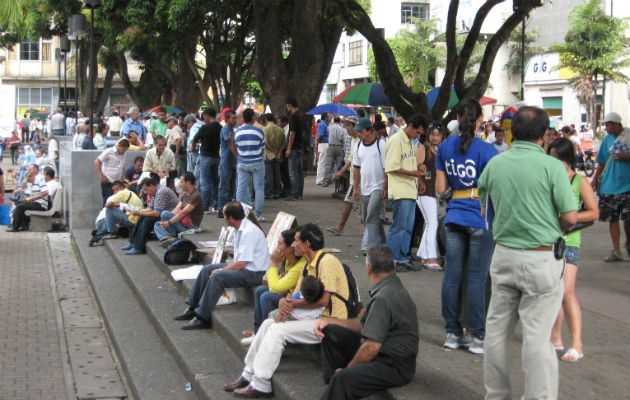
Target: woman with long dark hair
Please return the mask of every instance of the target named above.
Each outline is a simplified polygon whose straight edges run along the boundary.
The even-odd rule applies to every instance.
[[[466,100],[459,103],[457,116],[460,134],[448,137],[439,148],[436,158],[437,180],[435,190],[439,193],[446,191],[447,185],[453,189],[453,196],[449,203],[445,219],[446,237],[446,265],[442,288],[442,313],[446,323],[446,339],[443,347],[454,349],[465,347],[473,354],[483,354],[483,346],[485,334],[486,281],[494,245],[492,234],[481,214],[481,208],[477,192],[477,181],[488,162],[497,154],[497,150],[491,145],[474,136],[482,121],[482,109],[478,102],[473,100]],[[464,266],[467,266],[467,283],[468,331],[465,336],[460,319],[460,288]]]
[[[576,278],[580,261],[581,231],[569,233],[565,238],[566,249],[564,254],[565,266],[563,278],[564,284],[564,294],[561,308],[551,333],[551,342],[557,350],[563,350],[561,330],[565,316],[571,336],[571,346],[561,357],[562,361],[575,362],[583,357],[583,345],[581,333],[582,319],[580,305],[575,292]],[[566,138],[561,138],[551,143],[548,153],[562,162],[566,169],[575,199],[577,205],[584,202],[584,209],[578,212],[578,223],[594,221],[600,217],[594,193],[589,181],[575,171],[576,159],[574,142]]]

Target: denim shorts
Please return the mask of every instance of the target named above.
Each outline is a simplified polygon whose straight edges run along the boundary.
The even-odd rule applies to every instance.
[[[580,263],[580,247],[570,246],[566,246],[564,254],[564,258],[566,263],[572,264],[579,267]]]

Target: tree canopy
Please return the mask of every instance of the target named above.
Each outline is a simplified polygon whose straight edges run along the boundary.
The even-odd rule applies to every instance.
[[[598,85],[598,79],[605,77],[610,80],[617,82],[628,82],[629,78],[623,72],[623,68],[630,66],[630,60],[627,56],[627,47],[630,43],[630,39],[626,35],[628,24],[627,20],[609,16],[604,12],[602,0],[589,0],[584,4],[576,7],[569,16],[569,29],[563,43],[552,45],[550,50],[559,53],[560,59],[559,68],[568,68],[576,74],[571,83],[576,92],[578,99],[587,105],[588,118],[593,127],[597,126],[596,104]]]

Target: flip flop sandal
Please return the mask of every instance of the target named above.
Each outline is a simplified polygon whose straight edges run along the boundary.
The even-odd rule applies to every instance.
[[[335,236],[340,236],[343,234],[335,227],[327,227],[326,230],[331,233]]]
[[[580,359],[584,357],[583,353],[578,352],[575,348],[569,348],[564,354],[561,358],[562,361],[569,362],[576,362],[580,360]]]
[[[444,271],[444,268],[440,265],[436,263],[427,263],[423,264],[423,266],[426,270],[434,272],[440,272]]]
[[[556,345],[553,346],[555,351],[564,351],[564,346],[554,346]]]

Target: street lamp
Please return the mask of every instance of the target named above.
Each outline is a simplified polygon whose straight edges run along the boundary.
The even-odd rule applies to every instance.
[[[90,134],[94,133],[93,132],[93,127],[94,119],[93,121],[94,109],[94,94],[95,90],[96,76],[97,67],[95,62],[93,62],[95,57],[94,54],[94,10],[100,6],[102,0],[84,0],[84,8],[90,9],[90,47],[89,54],[90,76],[90,114],[89,118],[90,130]]]
[[[82,14],[75,14],[68,21],[68,38],[75,41],[75,46],[76,50],[75,59],[75,128],[77,125],[80,99],[79,80],[79,41],[86,33],[86,17]]]
[[[60,52],[63,53],[64,69],[64,81],[63,102],[64,124],[64,131],[65,129],[65,120],[67,116],[67,54],[71,49],[69,40],[67,35],[62,35],[60,38]]]

